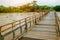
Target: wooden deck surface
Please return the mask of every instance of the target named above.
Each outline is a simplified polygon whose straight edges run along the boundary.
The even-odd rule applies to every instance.
[[[55,13],[51,12],[46,16],[37,24],[35,28],[34,28],[25,35],[24,36],[23,40],[25,40],[25,39],[26,37],[27,39],[26,40],[29,40],[28,39],[29,38],[32,40],[31,38],[35,39],[39,39],[50,40],[58,40],[56,32],[56,28],[55,30],[56,26],[54,14]]]

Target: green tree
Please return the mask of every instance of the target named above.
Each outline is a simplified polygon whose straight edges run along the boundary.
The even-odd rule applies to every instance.
[[[54,10],[59,11],[60,11],[60,5],[57,6],[56,7],[55,5]]]

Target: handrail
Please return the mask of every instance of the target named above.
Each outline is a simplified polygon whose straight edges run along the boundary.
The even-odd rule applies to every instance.
[[[1,28],[7,25],[20,21],[25,19],[26,18],[22,19],[9,23],[7,24],[5,24],[1,26],[0,27]],[[30,17],[25,17],[28,18]]]
[[[20,19],[20,20],[11,23],[9,23],[2,26],[0,26],[0,40],[5,40],[2,37],[1,33],[2,33],[12,28],[12,31],[13,31],[13,38],[15,38],[15,35],[14,35],[15,33],[14,32],[13,29],[17,25],[21,24],[21,23],[24,23],[24,22],[27,23],[27,21],[31,20],[32,18],[30,18],[30,17],[32,17],[32,16],[30,16],[23,19]],[[4,26],[7,26],[7,25],[13,25],[5,29],[1,30]],[[20,22],[17,24],[14,25],[14,23],[16,23],[16,22]],[[27,31],[27,25],[25,30]],[[28,19],[29,18],[29,19]],[[23,21],[22,20],[23,20]],[[25,21],[26,21],[26,22]],[[22,29],[21,30],[22,30]]]
[[[21,19],[17,21],[10,23],[6,24],[2,26],[0,26],[0,28],[1,28],[8,25],[13,24],[17,22],[22,21],[22,22],[19,23],[19,24],[24,22],[26,21],[23,21],[22,20],[32,17],[32,16],[28,17],[27,17],[23,19]],[[0,31],[0,33],[5,31],[11,28],[13,27],[11,27],[8,28],[2,31]],[[14,27],[15,26],[17,25],[12,26]],[[27,21],[30,19],[26,20]]]
[[[33,20],[35,25],[38,21],[36,20],[39,20],[41,16],[39,15],[40,16],[36,15],[32,15],[34,16],[31,16],[18,20],[11,23],[10,23],[0,26],[0,35],[0,40],[5,40],[2,38],[4,38],[2,34],[1,33],[2,33],[12,28],[12,30],[13,34],[13,38],[15,38],[15,30],[14,32],[15,28],[14,30],[13,28],[17,26],[15,25],[20,25],[20,24],[25,22],[25,30],[24,31],[27,32],[28,31],[27,26],[27,22],[30,22],[30,26],[33,26],[31,24],[31,20],[32,22]],[[3,27],[8,26],[6,25],[11,25],[11,26],[5,29],[1,30]],[[44,12],[46,13],[42,14],[42,17],[48,13],[49,12]],[[20,27],[20,31],[22,35],[22,27]],[[20,22],[16,24],[13,24],[17,22]],[[23,21],[22,22],[22,20],[23,20]],[[23,32],[23,33],[24,33],[25,32]],[[15,39],[13,39],[13,40],[14,40]]]
[[[59,18],[55,10],[55,14],[54,12],[55,16],[55,20],[56,24],[56,30],[58,37],[60,35],[59,30],[60,32],[59,26],[60,28],[60,25],[59,21],[60,23]]]

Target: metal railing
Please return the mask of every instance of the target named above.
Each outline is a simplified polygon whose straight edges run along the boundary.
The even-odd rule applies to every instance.
[[[58,16],[56,12],[55,10],[55,14],[54,12],[55,16],[56,28],[57,36],[59,36],[60,34],[60,21]]]
[[[34,25],[38,23],[38,22],[42,17],[48,13],[49,12],[44,13],[43,15],[43,12],[41,17],[39,13],[39,15],[35,15],[27,17],[23,19],[18,20],[11,23],[10,23],[0,26],[0,40],[17,40],[17,38],[20,38],[26,33],[34,27],[36,27]],[[5,27],[6,27],[6,28],[5,29]]]

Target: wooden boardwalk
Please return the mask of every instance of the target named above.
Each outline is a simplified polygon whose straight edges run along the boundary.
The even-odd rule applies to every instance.
[[[18,20],[11,23],[8,23],[4,25],[0,26],[0,40],[60,40],[59,35],[60,37],[60,30],[59,32],[60,24],[59,18],[56,12],[52,11],[53,12],[49,11],[44,11],[46,12],[38,13],[38,16],[37,14],[33,14],[32,16],[27,17],[23,19]]]
[[[38,40],[38,39],[43,40],[58,40],[56,32],[56,26],[54,14],[55,13],[51,12],[43,18],[36,26],[37,27],[35,27],[25,35],[23,37],[21,40],[30,40],[35,39]],[[32,38],[33,39],[31,39],[31,38]]]

